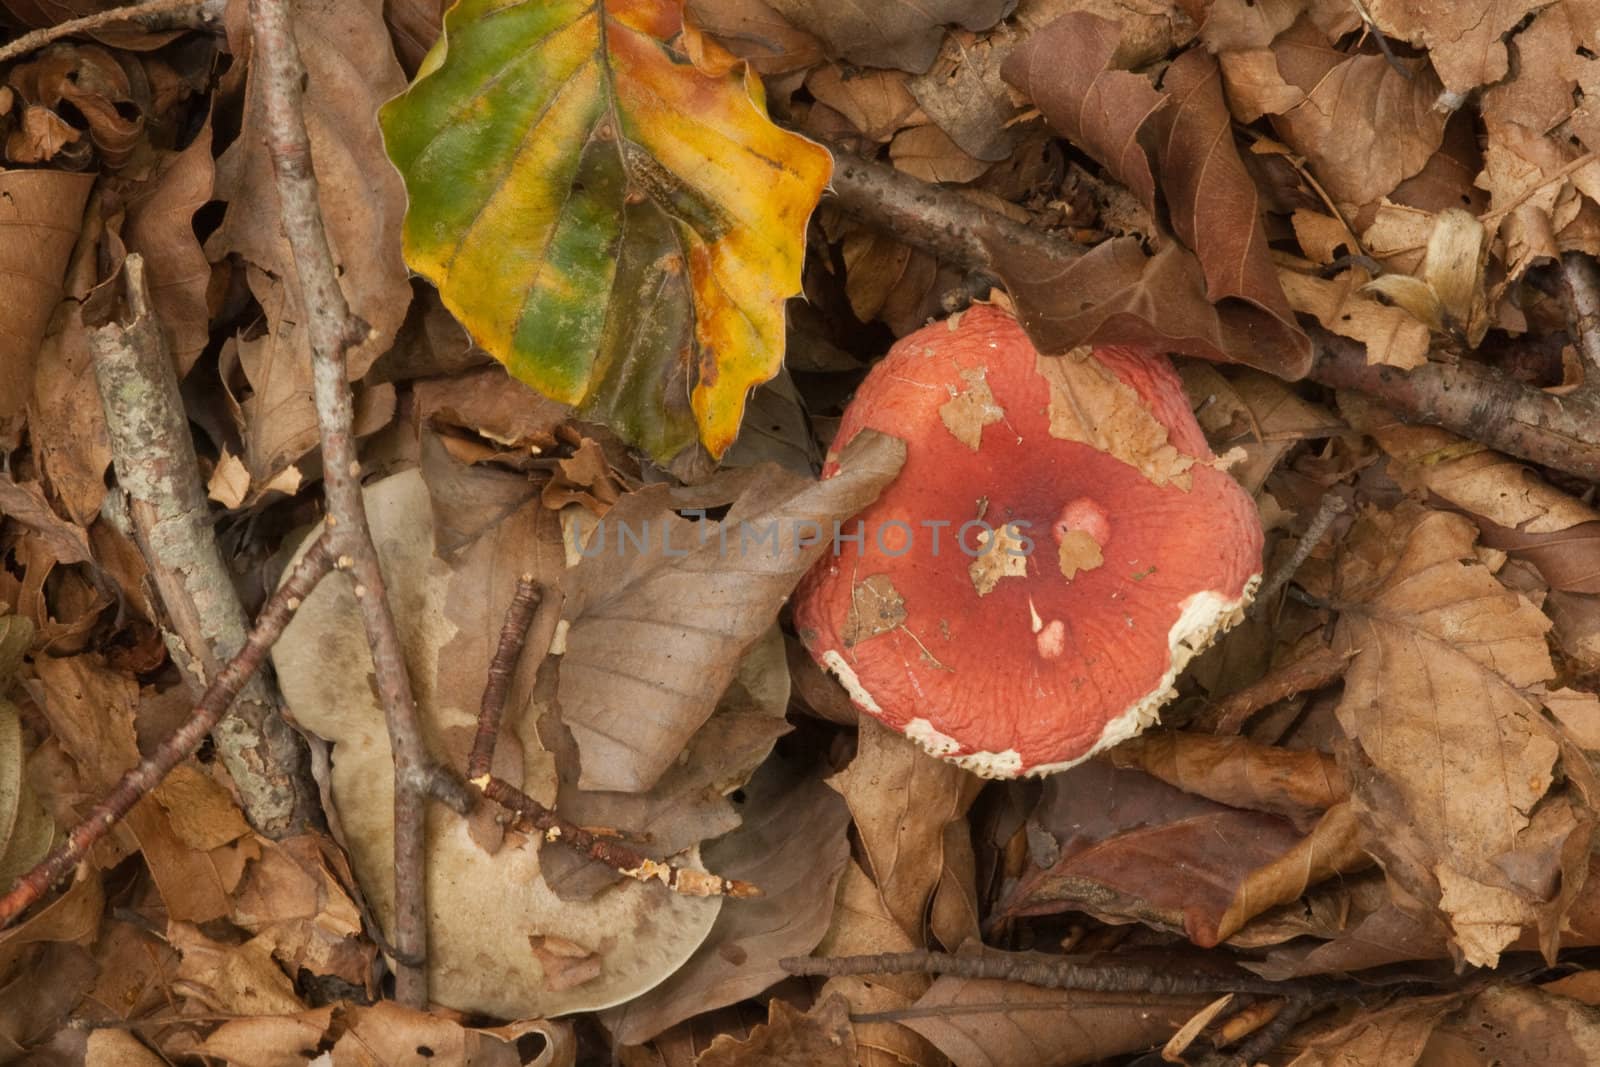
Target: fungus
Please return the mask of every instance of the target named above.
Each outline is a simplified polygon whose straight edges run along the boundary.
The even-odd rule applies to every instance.
[[[855,705],[939,756],[989,778],[1060,771],[1137,733],[1155,720],[1186,663],[1240,617],[1260,580],[1262,532],[1254,503],[1211,453],[1167,357],[1127,348],[1081,349],[1060,357],[1040,357],[1012,316],[992,306],[979,306],[902,338],[869,374],[845,414],[823,475],[836,473],[838,452],[863,429],[877,430],[906,440],[907,458],[899,477],[841,535],[796,591],[795,620],[805,647],[842,683]]]

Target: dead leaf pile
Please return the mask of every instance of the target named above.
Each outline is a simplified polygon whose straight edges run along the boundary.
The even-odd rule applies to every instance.
[[[747,61],[751,90],[779,123],[1084,249],[1066,258],[979,233],[980,271],[824,203],[809,229],[802,300],[790,300],[785,369],[747,397],[741,434],[716,466],[704,454],[663,469],[596,420],[520,385],[478,348],[400,255],[406,196],[374,117],[428,63],[446,5],[436,0],[295,3],[308,131],[339,284],[369,333],[348,360],[367,502],[429,750],[462,770],[505,612],[523,574],[545,593],[511,683],[493,773],[578,824],[645,855],[759,885],[758,899],[690,898],[632,879],[492,806],[427,814],[430,1012],[392,1001],[393,765],[353,587],[338,574],[317,589],[272,653],[275,683],[306,740],[326,822],[275,841],[253,829],[211,745],[146,795],[55,892],[0,934],[0,1061],[119,1063],[446,1063],[738,1067],[766,1064],[1065,1065],[1224,1054],[1292,1064],[1581,1063],[1600,1060],[1599,991],[1585,950],[1599,945],[1600,513],[1594,487],[1303,379],[1328,332],[1355,340],[1390,375],[1431,362],[1481,364],[1578,404],[1597,386],[1559,265],[1563,253],[1600,254],[1600,24],[1584,4],[1277,0],[987,0],[841,4],[815,0],[691,0],[663,53],[720,77]],[[233,0],[215,25],[102,27],[0,65],[0,891],[7,888],[189,714],[191,662],[115,476],[87,324],[128,255],[143,257],[210,498],[208,518],[247,610],[258,608],[321,522],[321,468],[304,305],[279,210],[246,2]],[[798,647],[784,604],[828,538],[897,476],[905,445],[864,436],[828,481],[814,476],[851,390],[892,341],[1000,283],[1043,351],[1114,341],[1172,350],[1208,441],[1258,503],[1280,588],[1184,674],[1164,727],[1045,781],[983,782],[868,719]],[[4,26],[48,27],[106,6],[85,0],[0,0]],[[846,957],[946,952],[969,972],[854,973]],[[1100,981],[1048,989],[1016,975],[1066,961]],[[1176,981],[1129,994],[1106,977],[1130,972]],[[780,961],[808,955],[831,973],[795,979]],[[1280,986],[1227,1000],[1224,978]]]

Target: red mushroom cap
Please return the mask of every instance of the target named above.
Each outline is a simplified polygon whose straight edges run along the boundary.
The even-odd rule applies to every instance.
[[[865,428],[905,439],[908,457],[897,479],[841,536],[796,592],[795,621],[811,654],[843,683],[857,707],[920,743],[929,752],[989,778],[1061,770],[1137,733],[1157,717],[1185,663],[1240,617],[1260,578],[1262,533],[1254,502],[1214,459],[1167,357],[1125,348],[1082,349],[1061,357],[1040,357],[1014,318],[994,307],[980,306],[904,337],[868,375],[845,414],[823,476],[836,472],[838,452]]]

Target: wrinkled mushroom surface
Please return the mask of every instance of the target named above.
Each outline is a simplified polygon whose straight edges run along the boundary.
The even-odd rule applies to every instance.
[[[812,655],[841,681],[857,706],[941,756],[988,777],[1009,777],[1060,770],[1137,733],[1155,718],[1186,662],[1240,616],[1260,576],[1262,533],[1254,502],[1213,458],[1167,358],[1129,349],[1082,350],[1060,357],[1039,357],[1016,321],[998,308],[980,306],[904,337],[869,374],[843,418],[825,476],[836,470],[838,451],[865,428],[906,439],[908,460],[898,478],[856,522],[843,525],[835,549],[806,578],[796,595],[795,622]]]

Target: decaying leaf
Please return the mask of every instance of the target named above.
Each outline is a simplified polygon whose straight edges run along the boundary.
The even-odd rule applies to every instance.
[[[820,39],[831,55],[861,66],[898,68],[915,74],[928,70],[938,55],[945,24],[958,24],[972,31],[985,30],[1013,11],[1017,0],[935,0],[920,2],[889,0],[881,4],[840,6],[823,0],[766,0],[766,4],[791,24]]]
[[[563,720],[575,735],[582,757],[584,789],[646,790],[659,778],[710,713],[731,678],[740,655],[771,623],[780,605],[813,562],[831,547],[832,524],[860,512],[899,471],[904,445],[892,438],[863,435],[864,439],[843,456],[841,474],[819,483],[770,468],[734,473],[696,490],[652,487],[622,499],[582,547],[583,562],[573,571],[565,614],[568,623],[559,694]],[[723,521],[681,519],[677,513],[732,503]]]
[[[1527,927],[1537,929],[1543,951],[1552,955],[1565,910],[1583,881],[1594,820],[1591,808],[1592,776],[1522,691],[1554,673],[1543,636],[1551,624],[1534,606],[1473,561],[1474,531],[1464,518],[1408,506],[1387,514],[1367,513],[1356,528],[1341,562],[1337,597],[1345,605],[1336,631],[1340,648],[1355,649],[1337,716],[1351,746],[1340,753],[1372,850],[1393,880],[1441,911],[1451,926],[1453,948],[1472,963],[1489,963]]]
[[[799,290],[804,227],[830,171],[827,152],[767,120],[760,87],[735,70],[706,74],[681,49],[681,3],[620,2],[599,5],[575,1],[537,4],[457,3],[446,16],[444,32],[413,87],[381,112],[388,148],[411,193],[404,229],[406,260],[438,285],[445,303],[483,347],[551,399],[581,407],[665,461],[698,439],[720,457],[736,436],[748,390],[777,372],[784,348],[783,299]]]

